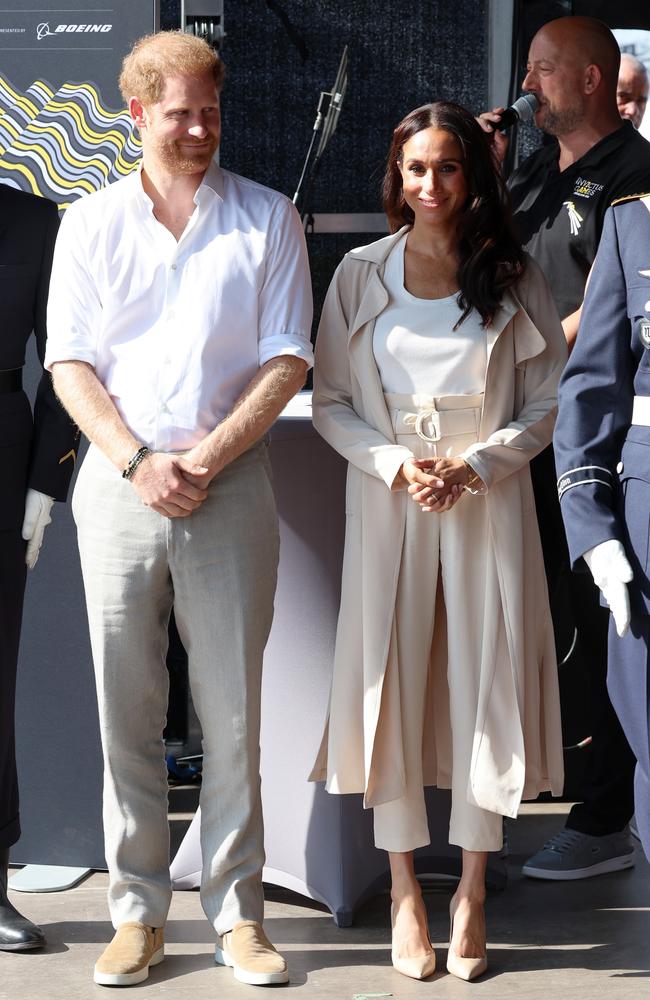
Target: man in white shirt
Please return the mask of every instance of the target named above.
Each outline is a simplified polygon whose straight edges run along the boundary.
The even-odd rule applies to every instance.
[[[170,901],[166,777],[162,739],[167,700],[166,635],[171,606],[188,656],[193,698],[203,731],[202,844],[203,861],[202,904],[220,939],[216,961],[233,967],[236,978],[254,985],[288,981],[286,964],[264,935],[261,874],[264,857],[259,774],[259,728],[262,655],[271,623],[278,554],[278,529],[264,436],[288,400],[302,387],[310,361],[311,299],[305,245],[299,218],[287,198],[218,167],[213,160],[220,138],[219,97],[224,70],[216,53],[200,39],[179,33],[163,33],[140,40],[125,61],[119,83],[143,142],[142,170],[74,204],[65,215],[57,243],[51,284],[47,357],[59,397],[92,443],[75,488],[73,508],[77,525],[95,668],[105,766],[104,817],[110,912],[117,934],[95,966],[95,983],[126,986],[146,979],[149,967],[163,959],[163,929]]]

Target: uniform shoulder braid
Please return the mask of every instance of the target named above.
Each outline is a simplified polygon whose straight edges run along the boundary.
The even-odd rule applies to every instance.
[[[631,194],[614,199],[611,203],[611,207],[614,207],[620,204],[627,202],[639,200],[650,197],[650,191],[646,192],[643,192]]]

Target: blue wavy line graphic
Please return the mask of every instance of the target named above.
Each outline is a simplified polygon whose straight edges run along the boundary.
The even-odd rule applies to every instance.
[[[124,176],[138,167],[142,148],[127,111],[115,112],[104,106],[98,88],[92,83],[65,83],[56,91],[45,81],[35,80],[26,91],[20,92],[0,73],[0,181],[52,199],[63,209],[76,199]]]

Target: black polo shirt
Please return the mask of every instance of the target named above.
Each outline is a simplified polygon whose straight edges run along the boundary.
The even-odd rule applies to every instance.
[[[585,283],[597,250],[606,210],[615,198],[650,191],[650,143],[643,138],[628,120],[621,127],[601,140],[576,162],[560,173],[558,167],[559,145],[555,139],[533,153],[510,177],[508,183],[512,198],[516,233],[526,250],[540,266],[548,281],[562,320],[582,304]]]

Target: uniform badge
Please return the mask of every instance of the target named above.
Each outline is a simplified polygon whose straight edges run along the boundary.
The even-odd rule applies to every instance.
[[[639,329],[639,333],[640,339],[645,349],[650,349],[650,321],[641,321]]]
[[[574,201],[565,201],[563,204],[567,209],[570,225],[570,231],[572,236],[577,235],[583,222],[583,218],[577,210]]]

